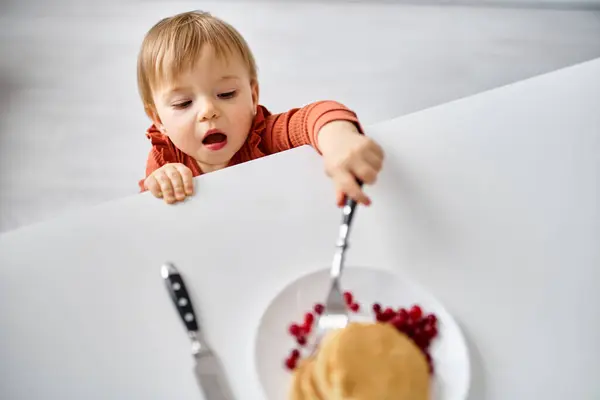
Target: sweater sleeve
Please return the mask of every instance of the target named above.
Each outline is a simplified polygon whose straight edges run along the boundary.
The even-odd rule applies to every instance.
[[[141,193],[147,190],[144,186],[145,179],[156,170],[168,163],[177,162],[175,153],[171,147],[168,138],[161,133],[153,126],[148,131],[146,136],[150,139],[152,146],[148,155],[145,172],[145,178],[140,180],[138,183]]]
[[[266,119],[266,129],[263,138],[263,144],[268,153],[274,153],[287,150],[304,145],[311,145],[320,153],[317,139],[318,133],[322,126],[332,121],[339,120],[345,120],[355,123],[360,132],[363,132],[356,114],[352,111],[342,104],[334,101],[327,100],[309,104],[301,108],[295,108],[283,113],[270,115]]]

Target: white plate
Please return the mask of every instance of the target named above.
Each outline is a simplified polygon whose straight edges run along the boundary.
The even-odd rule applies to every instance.
[[[375,302],[396,307],[408,307],[415,303],[421,304],[425,312],[434,312],[439,320],[439,335],[431,347],[431,355],[434,360],[435,374],[432,400],[463,400],[467,398],[470,381],[470,366],[468,350],[462,333],[457,323],[434,296],[416,284],[396,274],[385,270],[350,267],[345,268],[342,284],[343,288],[352,292],[361,306],[362,317],[371,313],[370,306]],[[303,276],[288,285],[273,299],[261,318],[255,340],[255,361],[258,377],[267,400],[287,400],[291,374],[284,368],[284,361],[291,349],[295,347],[295,341],[287,332],[288,325],[295,321],[301,321],[303,316],[316,302],[323,302],[329,282],[329,270],[324,269]]]

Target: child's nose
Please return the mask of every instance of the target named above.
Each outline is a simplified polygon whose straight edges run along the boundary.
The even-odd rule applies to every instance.
[[[203,103],[203,104],[199,113],[198,117],[200,121],[204,121],[212,119],[218,117],[218,110],[213,101],[207,100]]]

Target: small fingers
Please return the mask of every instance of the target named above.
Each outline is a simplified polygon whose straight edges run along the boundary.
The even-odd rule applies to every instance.
[[[150,175],[145,181],[144,184],[145,188],[151,192],[154,196],[158,198],[162,197],[162,194],[159,182],[157,180],[154,175]]]
[[[371,185],[375,183],[377,176],[378,172],[372,165],[365,161],[355,163],[358,165],[352,166],[351,170],[355,177],[363,182],[363,183]]]
[[[184,188],[183,178],[181,174],[177,168],[173,166],[165,169],[165,173],[168,177],[171,183],[171,187],[173,188],[174,196],[177,201],[182,201],[185,199],[186,195]]]
[[[342,207],[344,204],[346,197],[343,191],[336,189],[336,204],[338,207]]]
[[[186,195],[191,196],[194,192],[194,186],[193,175],[191,169],[182,164],[177,164],[175,167],[179,172],[183,181],[184,191]]]
[[[334,174],[333,179],[336,185],[338,191],[353,199],[359,203],[366,205],[371,205],[371,201],[362,190],[355,178],[349,171],[345,170],[339,170]]]
[[[159,184],[162,195],[165,201],[170,204],[176,202],[174,190],[172,185],[171,180],[167,175],[164,170],[160,170],[155,173],[155,177]]]
[[[369,148],[370,152],[374,153],[379,159],[383,160],[383,159],[385,155],[383,149],[379,144],[374,141],[371,140],[369,144]]]
[[[369,151],[364,154],[364,160],[374,168],[377,172],[381,171],[383,165],[384,157],[383,153],[381,153],[374,151]]]

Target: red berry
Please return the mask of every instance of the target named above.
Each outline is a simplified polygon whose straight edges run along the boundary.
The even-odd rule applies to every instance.
[[[429,348],[430,342],[429,338],[428,338],[425,336],[422,335],[420,336],[415,337],[415,342],[419,348],[423,349],[421,350],[426,350]]]
[[[425,327],[429,326],[429,325],[428,321],[424,318],[423,318],[419,320],[418,325],[421,329],[425,329]]]
[[[314,315],[311,313],[306,313],[305,315],[304,322],[305,320],[305,325],[312,325],[312,324],[314,321]]]
[[[291,335],[296,337],[296,336],[300,335],[301,331],[301,327],[295,323],[290,325],[288,330]]]
[[[343,294],[344,299],[347,305],[349,305],[353,303],[353,296],[351,292],[347,291],[346,290]]]
[[[408,320],[407,316],[401,314],[397,314],[390,320],[391,324],[393,324],[396,329],[401,330],[405,327]]]
[[[324,306],[325,305],[317,303],[319,304],[315,304],[314,309],[315,313],[319,315],[321,315],[323,313],[324,309]]]
[[[379,314],[381,311],[381,305],[378,303],[374,303],[372,307],[373,311],[377,314]]]
[[[295,358],[289,357],[291,358],[287,358],[285,362],[285,366],[290,370],[291,370],[295,369],[297,361],[297,359]]]
[[[400,308],[397,312],[398,315],[401,315],[407,319],[408,319],[409,315],[408,311],[404,308]]]
[[[385,322],[391,320],[395,315],[395,314],[394,310],[388,307],[388,308],[385,309],[381,315],[381,321]]]
[[[408,317],[407,324],[407,326],[412,329],[415,329],[419,327],[419,321],[418,319],[414,319],[410,314]]]
[[[425,355],[426,359],[429,369],[430,374],[432,374],[434,370],[433,365],[434,363],[432,358],[429,352],[425,352]]]
[[[420,338],[423,334],[423,330],[419,327],[418,326],[413,329],[412,334],[413,338]]]
[[[409,311],[410,316],[415,320],[420,320],[420,319],[422,316],[422,309],[417,305],[413,305]]]
[[[437,318],[434,314],[430,314],[426,316],[426,319],[427,323],[435,327],[436,325],[437,327]]]
[[[350,309],[354,312],[358,312],[360,307],[358,303],[353,303],[349,305]]]
[[[426,325],[424,329],[423,328],[423,333],[428,339],[432,339],[436,337],[438,333],[437,328],[434,328],[436,327],[430,325]]]
[[[305,336],[298,336],[296,340],[299,345],[302,346],[306,345],[307,341]]]
[[[313,325],[312,323],[305,322],[305,323],[302,327],[302,334],[305,335],[309,334],[311,332]]]
[[[429,338],[434,337],[432,336],[433,330],[434,329],[431,325],[427,324],[422,328],[423,330],[424,337],[425,336]]]
[[[298,349],[293,349],[290,354],[290,357],[288,358],[293,358],[298,359],[300,357],[300,353]]]

